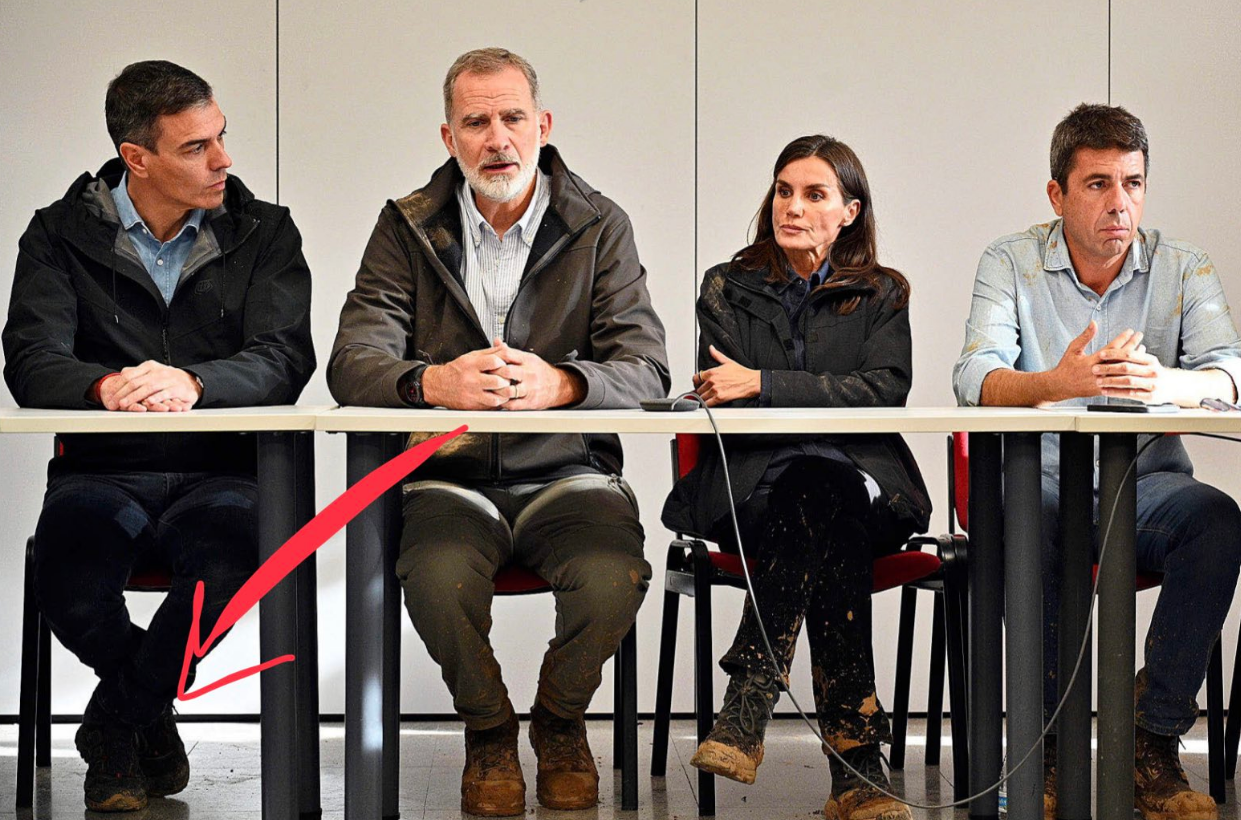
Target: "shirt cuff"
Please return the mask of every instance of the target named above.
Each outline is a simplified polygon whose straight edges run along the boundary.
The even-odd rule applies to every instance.
[[[772,393],[770,371],[765,369],[760,371],[760,385],[759,407],[771,407],[771,397]]]
[[[1014,369],[1001,362],[991,359],[978,358],[966,362],[957,375],[954,386],[959,405],[972,407],[981,405],[981,393],[983,384],[987,376],[993,371],[1003,369]]]

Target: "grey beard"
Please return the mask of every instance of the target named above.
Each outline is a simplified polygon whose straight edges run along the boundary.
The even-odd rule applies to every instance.
[[[499,203],[507,203],[524,193],[537,172],[540,150],[540,146],[536,145],[534,154],[528,162],[522,165],[517,175],[508,181],[486,178],[478,169],[467,167],[458,156],[457,163],[471,188],[474,192],[491,201]]]

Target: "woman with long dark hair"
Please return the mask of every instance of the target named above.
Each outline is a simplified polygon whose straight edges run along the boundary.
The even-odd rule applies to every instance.
[[[763,757],[763,734],[788,672],[803,621],[809,637],[817,718],[826,742],[866,779],[860,778],[831,756],[832,788],[824,813],[829,820],[894,820],[911,817],[908,808],[865,781],[869,780],[890,791],[880,757],[880,742],[891,742],[889,720],[876,696],[871,639],[872,561],[898,549],[909,535],[927,528],[931,505],[920,473],[900,435],[727,436],[726,451],[742,540],[748,556],[758,560],[752,576],[758,609],[776,657],[768,655],[749,599],[732,646],[720,661],[730,680],[716,724],[691,761],[695,767],[750,784]],[[758,212],[754,242],[705,274],[697,309],[701,330],[695,388],[707,405],[742,407],[837,407],[904,406],[911,382],[911,345],[908,315],[909,284],[900,272],[878,264],[875,220],[868,182],[858,157],[841,141],[818,135],[799,138],[786,146],[775,163],[772,184]],[[672,488],[662,518],[671,529],[705,535],[737,550],[721,462],[714,446],[705,448],[696,468]]]

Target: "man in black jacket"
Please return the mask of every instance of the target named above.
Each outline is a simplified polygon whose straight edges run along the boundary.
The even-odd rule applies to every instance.
[[[3,333],[6,382],[20,406],[139,412],[180,412],[195,408],[294,403],[316,367],[309,326],[310,279],[298,233],[286,209],[257,200],[227,169],[232,163],[223,146],[225,120],[206,81],[171,62],[149,61],[129,65],[110,83],[105,103],[107,127],[119,154],[95,175],[81,175],[62,199],[36,213],[20,243],[9,314]],[[171,708],[190,624],[194,585],[204,580],[203,634],[257,565],[255,447],[236,434],[62,435],[49,468],[48,488],[35,539],[35,585],[41,610],[60,641],[100,676],[75,742],[87,765],[85,804],[94,810],[131,810],[184,788],[190,771]],[[171,568],[172,588],[145,630],[131,623],[122,591],[132,570],[149,565]]]

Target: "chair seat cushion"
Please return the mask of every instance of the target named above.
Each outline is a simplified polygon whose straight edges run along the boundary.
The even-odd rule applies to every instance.
[[[876,559],[873,565],[873,580],[872,591],[877,593],[923,579],[939,571],[941,564],[940,558],[932,554],[919,551],[903,551]]]
[[[518,566],[505,566],[500,569],[494,579],[496,594],[522,594],[539,592],[551,589],[551,585],[539,575],[531,570]]]
[[[925,578],[940,570],[941,563],[938,557],[932,554],[918,551],[908,551],[882,557],[873,562],[873,592],[879,592]],[[717,571],[731,575],[742,575],[741,560],[738,555],[713,551],[711,555],[711,563]],[[755,562],[751,558],[748,562],[751,573],[755,568]]]

